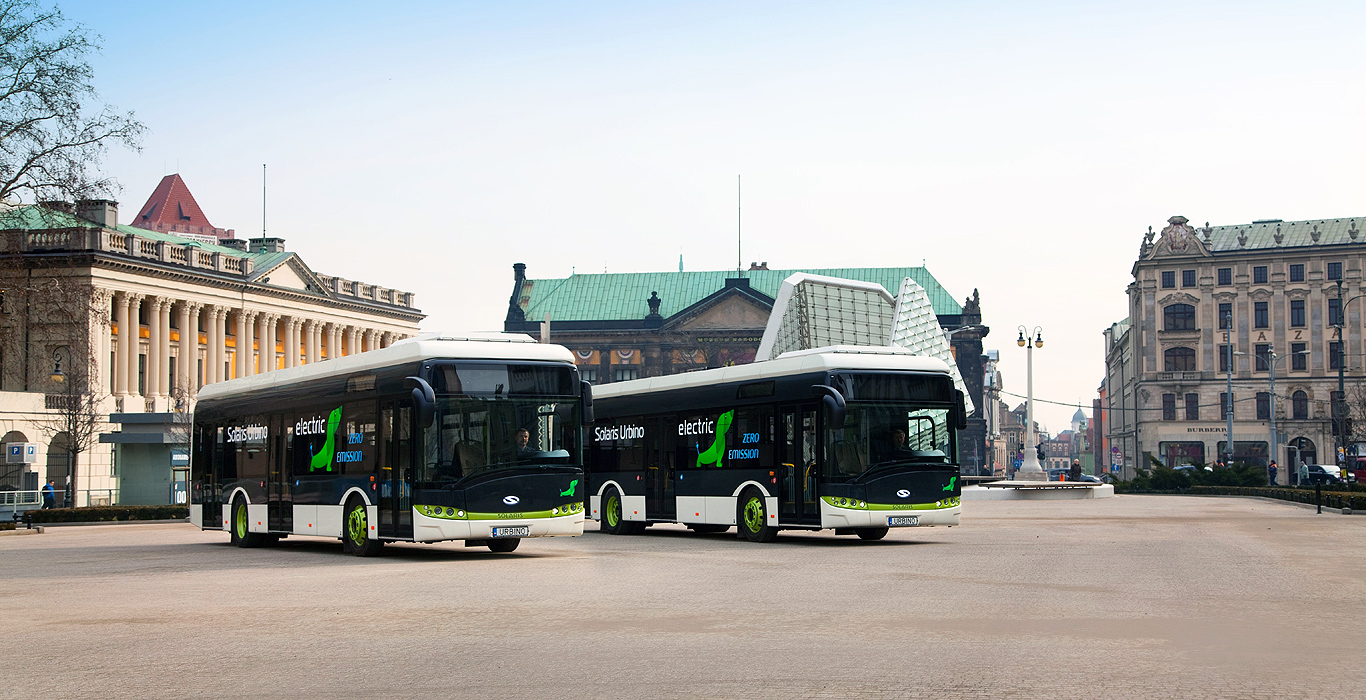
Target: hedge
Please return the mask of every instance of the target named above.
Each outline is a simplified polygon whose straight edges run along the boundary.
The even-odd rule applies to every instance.
[[[1315,504],[1315,493],[1313,489],[1299,488],[1203,486],[1191,486],[1187,492],[1198,495],[1231,495],[1256,496],[1309,504]],[[1366,493],[1337,491],[1322,491],[1322,506],[1336,509],[1347,508],[1366,511]]]
[[[97,522],[138,520],[136,521],[168,520],[188,518],[188,507],[183,505],[154,505],[150,506],[98,506],[77,508],[44,509],[28,511],[25,516],[31,523]]]

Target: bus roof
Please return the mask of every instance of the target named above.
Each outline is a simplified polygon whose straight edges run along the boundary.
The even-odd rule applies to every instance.
[[[198,394],[198,400],[214,399],[276,388],[321,378],[341,376],[429,359],[453,359],[563,362],[573,364],[573,354],[563,346],[539,343],[524,334],[490,332],[458,334],[427,333],[401,340],[388,347],[329,360],[216,383],[203,387]]]
[[[820,348],[787,352],[775,359],[748,364],[607,384],[593,387],[594,398],[602,398],[741,381],[765,379],[827,370],[919,371],[949,375],[949,366],[940,359],[914,355],[911,351],[891,346],[832,346]]]

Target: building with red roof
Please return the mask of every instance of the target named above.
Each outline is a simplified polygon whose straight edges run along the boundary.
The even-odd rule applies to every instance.
[[[215,227],[210,223],[183,180],[178,173],[165,176],[130,224],[138,228],[165,233],[191,234],[224,239],[234,239],[234,230]]]

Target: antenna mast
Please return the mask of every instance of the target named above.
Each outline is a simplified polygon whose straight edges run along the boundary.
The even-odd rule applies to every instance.
[[[262,206],[262,238],[266,238],[266,164],[263,164],[263,177]]]
[[[741,176],[737,173],[737,277],[743,276],[741,245],[741,212],[742,201],[741,180]]]

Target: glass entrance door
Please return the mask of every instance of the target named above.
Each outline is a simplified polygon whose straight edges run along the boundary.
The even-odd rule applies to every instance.
[[[674,519],[676,511],[676,503],[674,486],[676,434],[664,428],[675,423],[672,419],[656,419],[649,420],[646,430],[646,484],[647,502],[646,513],[652,519]]]
[[[376,477],[379,495],[379,533],[382,538],[411,538],[413,533],[412,520],[411,485],[414,476],[413,472],[412,409],[404,402],[390,402],[381,403],[377,441],[378,454]]]
[[[785,407],[781,410],[778,441],[781,445],[779,510],[781,523],[818,525],[820,520],[817,486],[820,471],[818,457],[817,407],[813,404]]]
[[[267,485],[268,526],[271,531],[292,531],[292,488],[293,482],[291,477],[293,424],[282,416],[275,416],[270,427],[270,454]],[[290,424],[284,427],[285,422]]]

